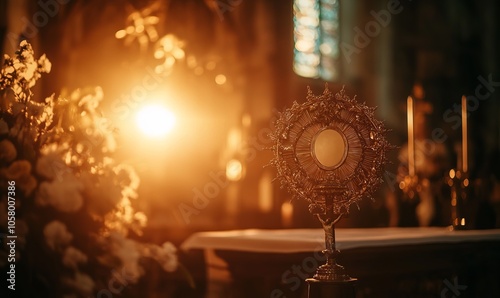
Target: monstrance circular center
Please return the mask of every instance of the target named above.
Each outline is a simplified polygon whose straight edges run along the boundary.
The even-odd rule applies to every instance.
[[[325,169],[334,169],[342,165],[346,158],[347,152],[347,143],[343,134],[336,130],[328,128],[321,131],[317,133],[311,144],[311,150],[315,159],[316,163],[321,167]]]

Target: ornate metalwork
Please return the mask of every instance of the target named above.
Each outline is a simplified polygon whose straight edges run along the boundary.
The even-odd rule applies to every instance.
[[[448,176],[446,179],[447,184],[450,186],[451,196],[451,224],[450,228],[453,230],[463,230],[467,228],[466,224],[466,210],[467,192],[469,185],[469,180],[468,173],[459,170],[451,169]]]
[[[347,213],[350,205],[355,204],[364,198],[371,198],[378,185],[382,182],[381,178],[386,160],[386,153],[391,147],[384,137],[386,130],[382,122],[374,118],[375,109],[357,102],[355,98],[351,99],[343,89],[334,95],[326,86],[322,95],[315,95],[308,89],[307,101],[301,104],[294,102],[291,108],[281,113],[275,124],[275,130],[271,136],[274,142],[274,157],[271,162],[278,169],[278,178],[281,182],[296,198],[309,200],[312,214],[325,213],[325,202],[324,195],[315,190],[320,186],[332,186],[341,187],[346,190],[341,195],[336,197],[333,203],[333,210],[335,214]],[[347,142],[345,158],[341,164],[332,169],[320,165],[315,159],[311,149],[311,144],[317,133],[327,128],[331,128],[341,133]]]
[[[318,217],[325,231],[325,248],[324,252],[328,261],[318,269],[314,277],[319,280],[349,280],[350,278],[344,271],[343,267],[337,264],[335,260],[338,253],[335,243],[335,225],[342,216],[349,212],[349,207],[365,198],[372,198],[373,193],[382,181],[381,178],[386,160],[386,152],[392,147],[384,137],[386,130],[382,122],[374,118],[375,109],[359,103],[354,98],[350,98],[343,89],[334,95],[326,86],[322,95],[315,95],[308,88],[307,101],[301,104],[294,102],[292,107],[281,113],[275,124],[275,130],[271,136],[274,142],[274,157],[271,163],[275,165],[278,171],[278,180],[297,198],[309,201],[309,211]],[[325,166],[315,155],[314,144],[319,134],[328,129],[341,135],[335,142],[334,148],[339,156],[337,164]],[[337,150],[337,143],[341,148]]]

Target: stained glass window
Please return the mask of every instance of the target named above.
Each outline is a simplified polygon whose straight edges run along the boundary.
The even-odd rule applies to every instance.
[[[293,8],[294,14],[294,71],[300,76],[312,78],[320,78],[327,81],[333,81],[338,79],[339,75],[339,0],[294,0],[294,4]]]

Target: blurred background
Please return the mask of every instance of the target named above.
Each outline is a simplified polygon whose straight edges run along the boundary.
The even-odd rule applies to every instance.
[[[308,85],[316,93],[322,92],[326,82],[335,93],[344,85],[349,95],[370,106],[377,106],[377,117],[385,122],[390,142],[399,147],[390,153],[391,159],[382,186],[373,201],[366,200],[339,224],[346,227],[369,227],[430,225],[445,226],[450,224],[448,172],[460,166],[461,134],[460,98],[468,95],[469,162],[471,227],[500,228],[500,116],[499,3],[494,0],[466,1],[442,1],[420,0],[382,1],[290,0],[284,1],[246,0],[84,1],[76,0],[28,1],[0,1],[0,37],[3,42],[1,52],[12,56],[20,40],[27,39],[39,54],[45,53],[52,63],[52,72],[44,77],[36,90],[40,97],[88,86],[101,86],[104,93],[102,112],[111,122],[117,137],[116,159],[134,166],[140,178],[139,199],[135,203],[149,218],[144,237],[153,241],[168,240],[178,245],[195,231],[247,228],[292,228],[321,226],[308,212],[306,202],[292,201],[290,195],[273,181],[276,170],[268,165],[272,155],[269,133],[278,111],[305,100]],[[416,99],[415,117],[418,173],[431,184],[427,197],[408,204],[398,182],[407,169],[404,150],[407,139],[406,99],[410,95]]]

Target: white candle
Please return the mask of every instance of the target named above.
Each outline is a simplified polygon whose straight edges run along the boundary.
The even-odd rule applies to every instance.
[[[414,127],[413,112],[414,108],[413,104],[413,100],[411,96],[408,96],[407,101],[407,114],[408,136],[408,161],[409,175],[414,177],[415,173],[415,155],[414,132]]]
[[[468,131],[467,124],[467,104],[466,97],[464,94],[461,101],[462,106],[462,170],[465,174],[468,170],[468,142],[467,129]]]

